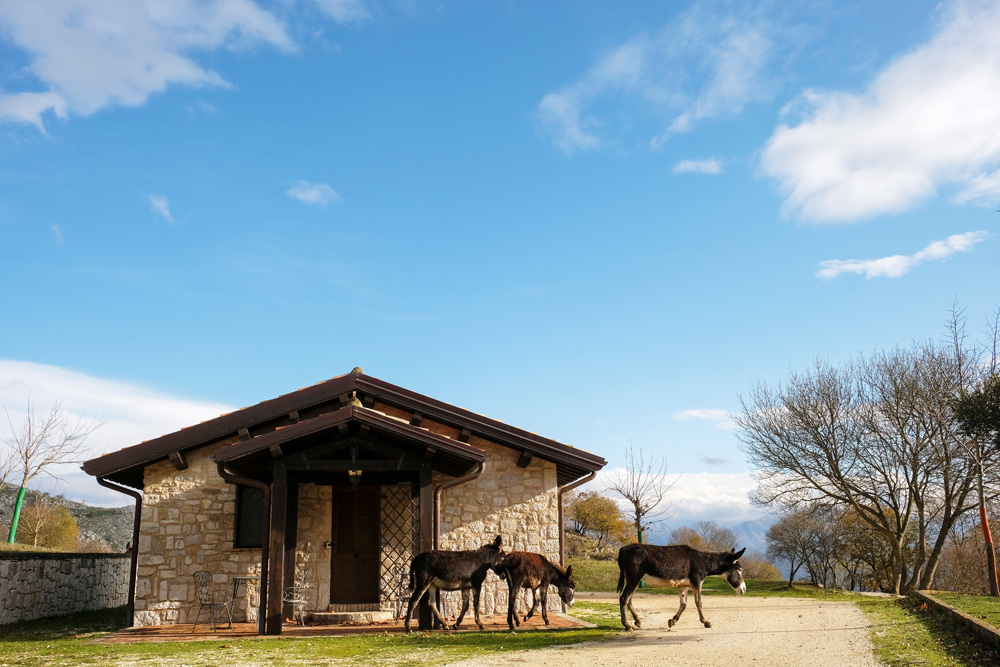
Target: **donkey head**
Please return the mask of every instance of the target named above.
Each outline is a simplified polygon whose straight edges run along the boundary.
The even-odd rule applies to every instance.
[[[479,551],[482,552],[489,567],[495,571],[506,555],[501,549],[502,543],[502,537],[498,534],[493,542],[482,546]]]
[[[575,582],[572,577],[572,566],[566,567],[565,576],[554,579],[552,583],[557,586],[559,595],[563,602],[568,606],[573,606],[575,599]]]
[[[727,556],[729,563],[729,568],[724,572],[724,577],[729,585],[739,594],[745,594],[746,590],[746,585],[743,578],[742,566],[738,559],[745,553],[745,548],[737,553],[734,548]]]

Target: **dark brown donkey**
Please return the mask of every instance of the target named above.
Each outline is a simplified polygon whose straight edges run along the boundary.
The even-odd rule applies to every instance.
[[[414,591],[409,600],[404,624],[406,631],[410,632],[411,615],[414,607],[425,593],[429,595],[430,608],[445,629],[458,629],[468,609],[470,592],[474,594],[474,620],[481,630],[485,627],[480,621],[479,608],[481,588],[488,571],[497,568],[504,556],[501,549],[502,538],[498,535],[494,541],[475,550],[461,551],[448,551],[436,550],[420,553],[412,560],[410,568],[410,588]],[[462,590],[463,603],[461,611],[454,625],[450,628],[433,601],[436,590]]]
[[[680,608],[668,622],[668,627],[673,627],[685,609],[688,589],[693,590],[700,620],[707,629],[712,625],[704,616],[702,609],[701,594],[703,580],[710,575],[723,575],[730,586],[740,594],[744,594],[746,589],[739,560],[745,550],[725,552],[703,552],[684,545],[660,546],[645,544],[630,544],[621,548],[618,555],[620,575],[616,589],[621,592],[620,601],[621,621],[627,631],[633,631],[626,618],[626,606],[631,613],[637,627],[641,627],[640,619],[632,604],[632,597],[641,579],[653,586],[677,586],[680,597]]]
[[[532,607],[524,618],[525,622],[532,616],[540,600],[541,604],[541,614],[546,626],[550,624],[547,615],[547,595],[550,584],[557,587],[560,598],[569,606],[573,605],[575,593],[575,583],[572,578],[572,566],[564,570],[559,566],[552,563],[543,555],[529,552],[514,551],[507,555],[495,570],[501,579],[506,579],[509,587],[508,600],[508,623],[511,631],[514,631],[515,624],[520,625],[515,609],[517,594],[522,588],[532,590]]]

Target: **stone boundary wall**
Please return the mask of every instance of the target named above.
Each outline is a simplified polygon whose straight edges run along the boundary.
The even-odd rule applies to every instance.
[[[935,609],[952,617],[981,638],[992,645],[994,649],[1000,650],[1000,631],[988,623],[956,608],[945,602],[936,598],[928,591],[915,591],[916,597]]]
[[[131,556],[127,554],[99,554],[16,552],[0,552],[0,625],[8,624],[83,611],[122,606],[127,603]]]

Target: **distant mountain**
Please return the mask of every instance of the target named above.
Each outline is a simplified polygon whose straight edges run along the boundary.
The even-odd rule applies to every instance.
[[[746,547],[748,551],[756,551],[762,554],[766,552],[767,547],[766,536],[767,531],[776,520],[774,517],[766,516],[759,519],[750,521],[746,521],[736,525],[730,526],[730,529],[737,534],[739,548]]]
[[[80,544],[90,541],[95,548],[114,552],[123,552],[132,539],[134,505],[112,508],[90,506],[83,503],[68,500],[61,496],[55,496],[42,492],[41,496],[54,505],[65,507],[73,517],[79,529]],[[9,532],[10,524],[17,493],[17,487],[7,484],[0,491],[0,538],[5,540]],[[32,501],[39,493],[28,489],[24,502]]]

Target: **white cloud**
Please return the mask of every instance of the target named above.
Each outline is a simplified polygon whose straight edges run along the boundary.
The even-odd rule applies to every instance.
[[[157,195],[150,195],[146,198],[152,211],[160,216],[166,221],[171,224],[175,224],[175,221],[171,213],[168,200],[165,196]]]
[[[672,412],[671,417],[679,421],[686,421],[691,419],[708,421],[716,423],[716,428],[722,430],[731,430],[737,428],[730,413],[721,409],[688,409],[673,413]]]
[[[876,259],[860,260],[827,260],[820,263],[816,276],[829,280],[843,273],[863,274],[868,279],[879,277],[897,278],[904,275],[923,262],[944,259],[956,253],[968,251],[990,236],[986,231],[979,231],[953,235],[942,241],[935,241],[912,255],[895,255]]]
[[[288,51],[295,46],[278,19],[251,0],[47,0],[43,2],[0,2],[0,35],[24,50],[28,58],[27,72],[35,78],[34,89],[0,93],[0,120],[33,124],[44,132],[43,117],[50,111],[63,121],[71,115],[87,116],[107,107],[143,105],[151,94],[164,91],[168,86],[215,87],[229,85],[220,75],[197,64],[192,54],[221,48],[238,49],[265,43]]]
[[[756,486],[756,482],[750,472],[740,473],[691,473],[668,475],[668,481],[675,482],[665,497],[671,508],[670,524],[675,525],[690,525],[701,520],[712,520],[724,525],[732,525],[745,521],[758,519],[765,513],[751,503],[750,497]],[[599,472],[597,479],[585,488],[599,491],[608,487],[608,483],[618,473],[625,473],[623,468]],[[607,491],[600,491],[605,495],[618,501],[625,508],[619,495]]]
[[[364,0],[314,0],[320,11],[337,22],[342,23],[360,22],[371,18],[371,14],[367,8]]]
[[[936,34],[927,42],[890,62],[861,93],[806,91],[800,101],[807,107],[809,116],[796,125],[781,124],[769,140],[762,154],[762,168],[786,192],[785,211],[813,221],[849,221],[906,210],[933,196],[942,185],[959,185],[958,202],[996,203],[1000,198],[1000,85],[1000,3],[986,0],[959,0],[951,3],[942,13]]]
[[[555,144],[566,153],[600,148],[608,143],[607,134],[620,129],[599,116],[594,107],[620,101],[637,109],[636,115],[648,113],[657,118],[659,128],[647,143],[656,150],[674,134],[691,130],[699,121],[738,113],[749,102],[761,97],[765,90],[762,73],[772,51],[772,45],[766,34],[769,29],[757,14],[749,10],[737,16],[735,5],[721,9],[711,2],[700,2],[655,34],[634,37],[602,58],[575,82],[544,96],[536,109],[536,119]],[[620,126],[632,125],[632,117]]]
[[[683,160],[677,163],[673,169],[673,173],[691,173],[717,175],[723,172],[722,165],[720,161],[716,159],[707,159],[705,160]]]
[[[323,183],[312,183],[304,180],[300,180],[291,186],[286,192],[288,196],[301,202],[314,205],[325,205],[333,203],[342,203],[342,197],[328,185]]]
[[[25,361],[0,360],[0,401],[7,409],[15,426],[23,420],[26,403],[30,397],[36,411],[46,413],[53,404],[60,403],[66,413],[86,418],[99,418],[107,421],[90,437],[88,458],[124,448],[232,411],[230,406],[176,397],[131,383],[94,377],[73,370]],[[56,471],[65,481],[42,489],[64,494],[69,498],[122,506],[130,502],[125,496],[103,489],[88,475],[79,472],[77,466],[64,466]],[[9,428],[5,417],[0,417],[0,440],[9,437]]]
[[[57,245],[62,245],[64,242],[64,233],[59,225],[51,225],[50,229],[53,235],[53,239]]]

